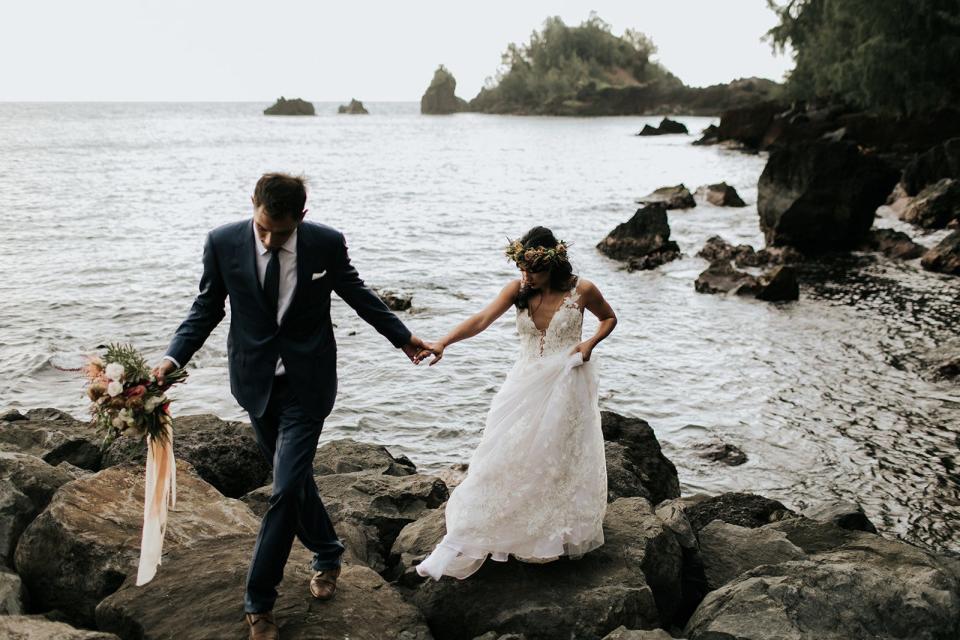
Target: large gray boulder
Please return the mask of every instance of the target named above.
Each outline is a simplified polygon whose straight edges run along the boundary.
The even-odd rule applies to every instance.
[[[60,487],[47,507],[23,532],[15,553],[15,563],[34,604],[43,609],[60,609],[73,621],[85,625],[92,624],[97,603],[118,588],[129,574],[135,574],[139,558],[143,516],[144,470],[141,465],[123,464],[74,480]],[[239,532],[255,534],[259,529],[259,520],[243,503],[225,497],[203,480],[187,462],[177,461],[177,504],[168,514],[164,551]]]
[[[720,520],[714,520],[699,531],[699,546],[703,561],[708,590],[714,590],[726,584],[748,570],[757,566],[807,558],[802,549],[791,543],[784,532],[764,528],[750,528],[726,523]]]
[[[34,456],[21,453],[0,451],[0,566],[13,567],[13,557],[16,546],[22,532],[47,505],[57,489],[64,484],[85,474],[84,471],[67,463],[62,463],[55,467]]]
[[[17,615],[25,613],[27,608],[27,594],[21,579],[17,574],[12,571],[0,567],[0,616],[13,615]]]
[[[612,501],[620,497],[640,496],[655,504],[667,499],[680,497],[679,479],[675,465],[663,454],[659,441],[649,423],[639,418],[624,416],[608,411],[601,411],[601,426],[604,438],[608,477],[608,499]]]
[[[102,454],[101,449],[102,437],[90,423],[79,421],[61,410],[44,408],[28,410],[24,419],[6,420],[0,421],[0,450],[25,453],[38,457],[52,465],[57,465],[61,462],[68,462],[74,466],[93,471],[100,470]]]
[[[746,203],[742,199],[734,188],[724,182],[714,184],[704,185],[697,189],[696,194],[701,196],[709,203],[716,206],[739,207],[745,207]]]
[[[814,141],[774,148],[758,181],[758,208],[761,229],[765,235],[767,245],[778,246],[788,245],[810,254],[854,249],[863,241],[872,224],[877,207],[884,203],[899,178],[899,173],[877,157],[863,154],[855,145],[841,142]]]
[[[921,259],[921,264],[924,269],[952,275],[960,275],[960,230],[953,232],[947,236],[934,247],[926,252]]]
[[[312,103],[298,98],[288,100],[281,96],[275,103],[262,112],[266,115],[301,116],[311,116],[315,115],[315,109]]]
[[[170,551],[154,581],[137,588],[131,579],[96,607],[96,621],[98,628],[116,633],[124,638],[198,640],[245,638],[248,634],[243,611],[244,585],[255,535],[239,535],[223,538],[206,540]],[[274,610],[283,640],[430,640],[432,636],[421,614],[375,572],[367,567],[345,564],[339,579],[336,598],[319,604],[310,594],[308,584],[313,572],[310,565],[312,554],[296,542],[287,561]]]
[[[638,204],[648,205],[653,204],[662,204],[667,209],[685,209],[695,207],[696,203],[690,191],[681,183],[677,185],[661,187],[655,190],[649,194],[637,200]]]
[[[847,531],[851,540],[805,559],[761,565],[750,570],[706,596],[687,624],[683,634],[691,640],[711,640],[715,638],[808,640],[862,638],[947,640],[960,637],[960,580],[939,558],[908,544],[867,533]]]
[[[52,621],[38,615],[5,615],[0,617],[0,638],[7,640],[121,640],[116,634],[75,628],[65,623]]]
[[[455,95],[456,81],[453,75],[441,64],[435,72],[431,82],[421,99],[420,106],[421,114],[436,115],[442,115],[451,114],[466,110],[467,102]]]
[[[238,498],[271,481],[271,467],[258,446],[252,427],[247,423],[224,421],[213,415],[194,415],[174,418],[174,445],[175,458],[189,462],[200,476],[227,497]],[[118,438],[105,450],[102,462],[103,467],[128,462],[144,463],[146,459],[146,444],[142,438],[134,436],[123,436]]]
[[[906,206],[900,216],[905,221],[930,229],[941,229],[951,225],[956,225],[960,219],[960,178],[944,178],[926,187]]]
[[[666,208],[663,204],[651,204],[638,209],[630,220],[617,226],[596,246],[601,252],[616,260],[630,261],[634,269],[642,269],[653,268],[680,256],[678,244],[670,239],[670,229],[667,221]]]
[[[328,475],[350,473],[360,471],[372,471],[383,475],[400,476],[416,474],[416,466],[405,456],[396,457],[384,446],[345,438],[325,442],[318,448],[313,465],[314,475]]]
[[[635,629],[651,629],[672,618],[680,600],[681,551],[675,536],[654,513],[649,503],[642,497],[618,499],[608,505],[604,526],[605,544],[575,560],[564,557],[548,563],[530,564],[511,559],[506,562],[487,561],[475,574],[464,580],[445,577],[439,581],[427,580],[411,591],[409,597],[425,615],[437,640],[472,638],[488,632],[523,634],[531,640],[566,638],[597,640],[622,625]],[[423,537],[402,535],[393,551],[399,554],[420,554],[440,540],[428,541]],[[416,539],[419,549],[407,548],[400,542]]]

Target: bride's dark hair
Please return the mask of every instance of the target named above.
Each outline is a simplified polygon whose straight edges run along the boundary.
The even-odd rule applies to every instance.
[[[573,274],[573,269],[569,260],[562,260],[552,263],[549,269],[550,276],[549,281],[550,288],[557,291],[570,291],[578,280]],[[542,247],[548,249],[556,247],[558,242],[552,231],[544,226],[536,226],[529,230],[520,240],[524,248],[535,248]],[[514,304],[520,309],[527,309],[529,305],[529,300],[535,291],[528,284],[521,287]]]

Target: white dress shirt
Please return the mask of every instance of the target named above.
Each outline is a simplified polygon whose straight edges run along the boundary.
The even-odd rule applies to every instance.
[[[277,325],[291,304],[297,283],[297,258],[296,254],[297,240],[297,230],[295,229],[289,238],[281,247],[279,251],[279,284],[277,318]],[[262,243],[254,227],[253,231],[255,239],[257,276],[262,288],[266,271],[270,258],[269,250]],[[285,370],[282,359],[278,357],[275,375],[285,374]]]
[[[297,286],[297,258],[296,254],[297,240],[297,230],[295,229],[289,238],[281,247],[279,251],[279,284],[277,318],[278,325],[291,303]],[[262,243],[256,231],[255,225],[251,225],[255,239],[257,278],[262,289],[267,267],[270,259],[269,251]],[[281,375],[285,373],[285,368],[279,356],[274,375]],[[164,355],[164,359],[170,360],[178,368],[182,367],[171,355]]]

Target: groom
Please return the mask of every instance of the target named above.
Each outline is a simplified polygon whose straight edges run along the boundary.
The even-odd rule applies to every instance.
[[[433,347],[414,336],[372,291],[367,288],[350,262],[343,234],[328,226],[304,221],[306,193],[303,179],[274,172],[259,178],[253,194],[254,218],[219,226],[207,234],[198,294],[186,319],[178,328],[161,363],[153,370],[160,382],[174,369],[185,365],[225,315],[225,299],[230,296],[231,310],[228,352],[231,392],[249,414],[259,447],[273,466],[272,494],[258,534],[246,582],[244,604],[251,639],[277,639],[278,633],[272,610],[295,535],[314,555],[310,592],[323,601],[334,597],[343,549],[320,498],[311,469],[323,423],[333,406],[337,386],[335,341],[330,315],[331,291],[337,294],[416,365]]]

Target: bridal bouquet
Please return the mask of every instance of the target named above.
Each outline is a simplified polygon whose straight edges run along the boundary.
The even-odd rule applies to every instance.
[[[174,506],[176,501],[176,472],[172,443],[173,433],[169,405],[170,401],[165,394],[167,388],[186,379],[187,371],[179,369],[169,374],[162,388],[156,381],[143,357],[130,345],[109,344],[103,357],[91,357],[85,369],[89,381],[86,393],[92,402],[90,410],[95,424],[104,434],[104,448],[125,431],[145,437],[147,444],[146,479],[144,501],[144,516],[140,560],[136,585],[140,586],[152,580],[160,561],[167,517],[168,506]]]

